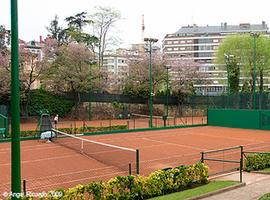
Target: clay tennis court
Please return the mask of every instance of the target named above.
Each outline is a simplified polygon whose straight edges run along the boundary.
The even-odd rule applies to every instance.
[[[187,164],[192,164],[200,161],[200,152],[207,150],[216,149],[240,145],[248,146],[249,150],[261,148],[270,150],[270,131],[236,129],[219,127],[204,126],[199,127],[165,130],[142,132],[127,133],[93,136],[84,136],[84,138],[113,145],[136,149],[140,149],[140,174],[146,175],[155,170]],[[120,169],[117,167],[109,166],[92,158],[85,156],[78,152],[55,143],[43,143],[35,140],[21,142],[22,180],[26,180],[27,186],[27,191],[36,192],[46,191],[58,188],[66,188],[96,180],[106,180],[117,175],[127,175],[129,171]],[[10,191],[10,143],[0,143],[0,192]],[[123,153],[118,157],[124,157]]]
[[[128,129],[147,128],[149,128],[149,119],[143,118],[138,118],[134,119],[126,119],[120,120],[122,119],[104,120],[71,120],[61,120],[61,118],[58,124],[57,123],[57,128],[71,128],[87,126],[96,127],[102,127],[118,125],[126,125]],[[167,126],[180,125],[188,125],[201,124],[205,124],[207,123],[207,119],[206,115],[201,117],[180,117],[172,119],[170,117],[167,121]],[[36,130],[37,128],[37,122],[21,122],[20,127],[21,131],[32,130]],[[159,127],[163,127],[164,123],[162,119],[159,119],[153,118],[153,126]]]

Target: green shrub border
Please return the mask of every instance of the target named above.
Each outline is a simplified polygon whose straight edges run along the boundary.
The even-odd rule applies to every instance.
[[[259,198],[258,200],[270,200],[270,193],[268,193],[264,195]]]
[[[245,170],[249,172],[252,171],[258,170],[262,170],[270,167],[270,154],[259,154],[253,153],[255,154],[250,154],[246,156],[245,161]]]
[[[52,199],[56,200],[61,199],[84,199],[87,195],[88,199],[99,200],[141,200],[181,191],[208,183],[208,167],[202,163],[198,163],[193,165],[187,166],[180,166],[173,169],[167,170],[159,170],[152,173],[148,176],[118,176],[113,178],[106,182],[92,182],[88,184],[84,185],[77,185],[76,187],[72,188],[66,190],[62,189],[55,190],[55,192],[61,192],[63,196],[50,196],[54,192],[48,192],[48,197],[45,199]],[[27,197],[23,197],[26,199],[32,199]]]

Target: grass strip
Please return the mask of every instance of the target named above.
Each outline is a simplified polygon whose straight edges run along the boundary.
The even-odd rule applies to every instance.
[[[205,194],[211,192],[217,191],[217,190],[221,189],[238,184],[240,182],[232,181],[213,181],[205,185],[190,189],[179,192],[174,193],[167,195],[151,198],[151,200],[182,200],[193,197]]]
[[[259,200],[270,200],[270,193],[268,193],[259,198]]]
[[[261,171],[267,172],[270,172],[270,168],[266,168]]]

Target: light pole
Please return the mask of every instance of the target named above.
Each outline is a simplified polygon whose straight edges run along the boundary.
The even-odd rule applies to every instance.
[[[257,78],[256,71],[256,40],[259,36],[259,34],[254,32],[252,32],[251,31],[250,36],[253,37],[253,109],[256,109],[256,76]]]
[[[152,45],[158,41],[158,39],[150,38],[144,38],[144,41],[148,43],[147,44],[149,47],[148,51],[149,53],[149,85],[150,89],[149,94],[150,95],[149,99],[150,109],[149,107],[150,113],[150,118],[149,127],[151,128],[153,127],[152,120],[152,112],[153,106],[152,99],[153,95],[152,90]]]
[[[224,54],[225,64],[226,62],[227,76],[227,93],[229,96],[230,92],[230,84],[229,80],[230,76],[229,67],[231,64],[232,60],[234,57],[234,55],[229,54],[231,55]]]
[[[230,69],[229,67],[231,66],[232,60],[234,57],[234,55],[228,54],[230,55],[224,54],[225,64],[226,62],[227,76],[227,106],[229,109],[229,105],[230,91],[230,81],[229,83],[230,75]]]
[[[18,38],[18,9],[17,0],[11,0],[11,117],[11,132],[12,136],[11,149],[11,185],[12,199],[20,199],[21,187],[21,175],[20,154],[20,97],[20,93],[19,86],[20,88],[19,73],[19,61]]]
[[[169,72],[170,66],[165,65],[167,66],[165,66],[166,70],[166,113],[163,117],[164,122],[164,126],[166,126],[166,122],[168,118],[168,109],[169,93]]]

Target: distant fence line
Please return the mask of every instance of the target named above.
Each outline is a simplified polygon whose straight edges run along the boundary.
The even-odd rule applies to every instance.
[[[204,96],[192,95],[185,97],[180,100],[174,96],[168,96],[168,104],[171,105],[179,105],[179,104],[191,106],[203,106],[211,108],[224,108],[247,109],[251,109],[253,105],[253,94],[248,93],[248,94],[223,95],[217,96]],[[149,99],[140,97],[133,97],[125,95],[119,94],[90,93],[66,93],[62,95],[65,96],[64,97],[77,102],[106,102],[110,103],[115,101],[121,103],[146,104],[148,103]],[[256,109],[270,109],[270,93],[256,93]],[[153,96],[153,104],[166,104],[166,96]]]
[[[175,96],[168,96],[168,105],[175,105],[192,106],[196,107],[198,106],[202,106],[206,108],[219,108],[242,109],[253,109],[253,94],[247,93],[248,94],[238,93],[240,94],[230,95],[208,96],[190,95],[186,97],[179,98]],[[71,100],[75,102],[98,102],[109,103],[116,102],[120,103],[141,104],[149,104],[149,98],[138,97],[134,97],[121,94],[96,93],[64,93],[60,95],[67,99]],[[270,109],[270,93],[256,93],[256,109]],[[167,104],[166,96],[153,96],[153,104]],[[8,109],[2,107],[2,115],[3,111]],[[7,105],[10,103],[6,101],[5,104]]]

